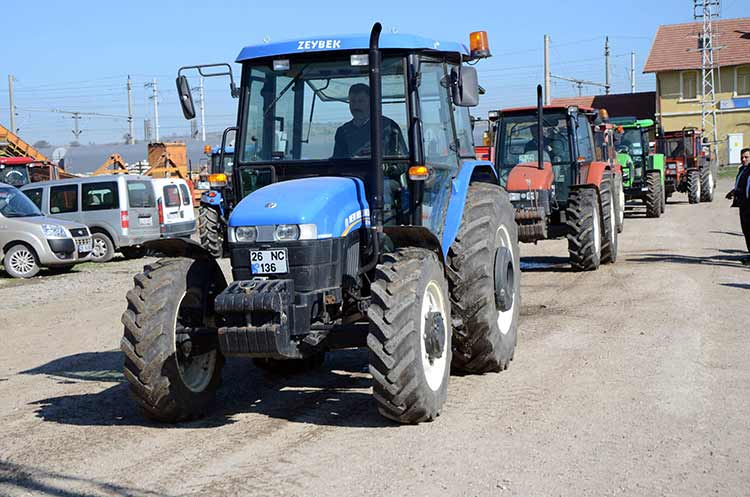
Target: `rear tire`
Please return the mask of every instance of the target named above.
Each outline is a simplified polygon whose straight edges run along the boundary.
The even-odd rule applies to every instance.
[[[20,243],[13,246],[5,253],[3,262],[5,270],[12,278],[31,278],[35,276],[39,273],[40,269],[38,258],[34,250],[25,244]]]
[[[700,177],[701,185],[700,202],[712,202],[714,197],[715,183],[713,172],[710,167],[707,165],[700,170]]]
[[[224,358],[218,346],[218,337],[209,335],[191,335],[184,331],[186,327],[214,327],[213,298],[227,286],[223,274],[213,261],[182,258],[161,259],[144,267],[144,272],[134,277],[135,286],[127,294],[127,308],[122,317],[124,335],[121,341],[121,349],[125,357],[124,375],[129,382],[131,392],[147,417],[166,422],[175,422],[199,417],[207,411],[214,401],[220,382]]]
[[[93,261],[102,263],[110,261],[113,258],[115,249],[112,241],[107,234],[100,232],[94,232],[92,235],[92,249],[91,256]]]
[[[698,170],[691,170],[687,172],[687,180],[688,200],[690,204],[695,204],[699,203],[701,195],[701,187],[700,174]]]
[[[507,368],[515,350],[520,308],[520,251],[518,245],[518,229],[514,219],[514,210],[505,191],[497,185],[485,183],[472,183],[469,189],[460,228],[456,238],[448,253],[447,272],[451,294],[453,335],[453,355],[452,366],[455,370],[470,373],[498,372]],[[502,306],[497,302],[495,281],[497,252],[507,248],[504,271],[507,277],[509,271],[512,281],[508,281],[508,301]]]
[[[662,211],[663,194],[661,186],[661,181],[660,174],[654,171],[647,173],[646,181],[647,190],[644,202],[646,206],[646,216],[650,218],[660,218]]]
[[[618,234],[616,224],[616,218],[615,197],[612,188],[613,183],[611,174],[608,170],[604,172],[600,185],[600,195],[602,219],[602,224],[601,263],[613,263],[617,261],[618,245]]]
[[[214,257],[219,258],[223,256],[225,227],[217,209],[202,205],[199,208],[198,231],[201,245],[209,251]]]
[[[568,248],[571,265],[575,271],[597,270],[601,262],[601,236],[602,228],[600,207],[596,191],[590,188],[581,188],[570,191],[566,216],[566,223],[568,227]]]
[[[372,302],[368,310],[370,326],[367,342],[369,353],[369,369],[373,379],[373,395],[383,416],[401,423],[416,423],[434,420],[440,413],[446,399],[451,357],[450,303],[442,265],[434,252],[418,248],[403,248],[383,256],[383,263],[376,266],[375,279],[371,287]]]
[[[136,246],[130,246],[128,247],[122,247],[119,249],[122,255],[127,259],[134,259],[141,258],[146,255],[146,249],[142,247]]]

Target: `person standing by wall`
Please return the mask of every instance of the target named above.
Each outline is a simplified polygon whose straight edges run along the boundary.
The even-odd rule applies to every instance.
[[[738,172],[733,190],[727,193],[726,198],[733,200],[732,207],[738,207],[739,211],[741,227],[744,235],[748,252],[750,252],[750,148],[745,148],[741,150],[741,165]],[[750,255],[743,260],[743,264],[750,265]]]

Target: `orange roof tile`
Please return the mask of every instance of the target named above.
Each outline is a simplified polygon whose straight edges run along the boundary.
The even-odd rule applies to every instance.
[[[701,55],[698,50],[698,37],[702,32],[702,21],[682,24],[662,25],[658,29],[644,68],[644,73],[701,68]],[[737,18],[714,21],[713,26],[714,62],[717,67],[744,64],[750,63],[750,18]]]

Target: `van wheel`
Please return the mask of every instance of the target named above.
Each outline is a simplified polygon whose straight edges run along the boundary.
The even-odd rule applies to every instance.
[[[91,254],[92,258],[95,262],[108,262],[114,257],[114,245],[111,239],[106,234],[99,232],[92,233],[92,243],[93,245]]]
[[[5,253],[4,264],[6,272],[11,276],[15,278],[30,278],[35,276],[40,270],[36,254],[30,247],[22,244],[17,244],[12,247]]]

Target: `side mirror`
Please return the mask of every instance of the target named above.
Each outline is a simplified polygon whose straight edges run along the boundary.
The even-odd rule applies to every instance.
[[[479,103],[479,87],[477,73],[475,67],[461,66],[460,68],[454,67],[451,72],[452,86],[452,97],[455,105],[461,107],[476,107]]]
[[[190,87],[186,76],[181,75],[176,78],[176,84],[182,110],[185,118],[188,120],[194,119],[196,115]]]

